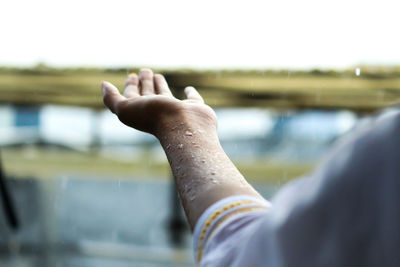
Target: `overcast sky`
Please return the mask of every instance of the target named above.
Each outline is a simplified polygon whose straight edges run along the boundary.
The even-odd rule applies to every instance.
[[[253,1],[249,0],[235,1],[210,0],[194,1],[187,0],[135,1],[91,1],[77,0],[62,1],[48,0],[22,1],[0,1],[0,65],[31,65],[41,62],[57,66],[103,66],[162,67],[175,68],[179,67],[202,68],[339,68],[356,66],[360,64],[400,64],[400,42],[399,31],[400,21],[398,0],[356,1],[346,0],[324,1],[320,0],[302,1]]]

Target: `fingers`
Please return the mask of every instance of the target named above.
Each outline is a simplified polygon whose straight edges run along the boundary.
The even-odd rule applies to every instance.
[[[190,86],[188,87],[186,87],[184,91],[188,100],[194,100],[199,102],[204,103],[204,101],[200,94],[198,92],[194,87]]]
[[[137,75],[133,73],[128,75],[125,85],[124,95],[126,98],[130,98],[134,97],[139,96],[139,87],[138,89],[139,83],[139,79]]]
[[[103,100],[104,104],[114,113],[117,113],[118,107],[126,98],[120,94],[118,89],[115,86],[108,82],[102,82]]]
[[[155,92],[158,94],[170,96],[172,96],[172,94],[165,79],[163,75],[157,74],[155,74],[154,77],[154,82]]]
[[[150,69],[141,69],[139,73],[139,90],[141,95],[150,95],[155,94],[154,88],[153,73]]]

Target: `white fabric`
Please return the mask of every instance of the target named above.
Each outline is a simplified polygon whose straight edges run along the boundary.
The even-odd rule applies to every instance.
[[[243,214],[246,214],[245,219],[246,220],[252,216],[259,217],[258,213],[263,215],[270,206],[270,203],[264,199],[246,195],[238,195],[226,198],[215,203],[206,210],[200,217],[195,226],[193,244],[195,260],[200,260],[199,255],[199,249],[201,254],[207,251],[208,239],[212,238],[217,233],[219,228],[223,228],[227,224],[229,225],[233,219],[235,220]],[[208,221],[210,225],[206,225]],[[200,243],[202,247],[198,247]],[[216,212],[219,212],[217,216]]]
[[[273,198],[271,207],[263,211],[258,210],[236,214],[218,226],[214,232],[208,236],[203,250],[200,266],[376,266],[400,266],[400,112],[393,112],[372,121],[367,127],[360,129],[340,142],[321,166],[309,176],[289,183]],[[194,244],[197,244],[202,226],[210,215],[222,205],[217,203],[206,210],[196,225]],[[233,200],[228,198],[220,202],[227,203]]]

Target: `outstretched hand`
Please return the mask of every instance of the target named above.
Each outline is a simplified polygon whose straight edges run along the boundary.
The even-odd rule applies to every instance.
[[[215,113],[209,106],[205,105],[203,99],[194,87],[185,87],[186,100],[179,100],[173,96],[164,77],[158,73],[154,75],[152,71],[148,69],[142,69],[138,76],[135,74],[130,74],[127,78],[123,95],[121,95],[119,91],[115,86],[108,82],[103,82],[102,85],[104,103],[111,111],[117,115],[121,122],[138,130],[150,133],[158,137],[170,126],[179,123],[186,123],[189,125],[208,125],[216,128],[217,123]]]
[[[103,92],[105,105],[125,124],[136,129],[153,134],[158,138],[166,153],[188,221],[193,229],[199,217],[212,204],[228,196],[235,195],[251,195],[257,197],[261,197],[246,181],[224,152],[219,142],[217,131],[217,121],[215,113],[209,106],[205,105],[201,95],[192,87],[185,87],[186,100],[179,100],[173,96],[164,77],[158,74],[154,75],[151,70],[143,69],[138,76],[133,74],[128,76],[123,96],[116,87],[106,81],[102,83]]]

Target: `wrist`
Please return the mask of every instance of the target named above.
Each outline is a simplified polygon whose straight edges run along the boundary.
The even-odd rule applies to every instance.
[[[208,114],[202,114],[195,111],[189,110],[184,110],[176,114],[162,114],[157,128],[154,134],[161,142],[164,139],[174,138],[177,136],[182,135],[191,136],[197,134],[206,135],[210,137],[214,136],[217,137],[217,122],[215,114],[210,108],[211,112]]]

